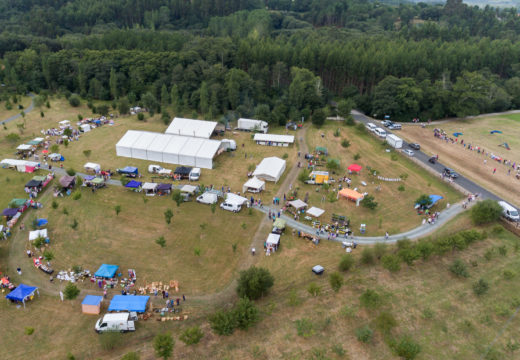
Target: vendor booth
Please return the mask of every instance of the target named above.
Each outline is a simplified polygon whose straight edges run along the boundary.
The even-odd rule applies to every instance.
[[[279,180],[286,168],[286,161],[282,159],[275,157],[269,157],[263,159],[254,171],[252,175],[260,179],[267,181],[272,181],[276,183]]]
[[[80,131],[85,133],[90,131],[91,129],[91,128],[90,124],[84,124],[80,125]]]
[[[98,164],[89,162],[84,165],[84,169],[87,171],[89,171],[97,173],[101,171],[101,166]]]
[[[148,301],[149,301],[150,296],[134,295],[115,295],[111,301],[109,306],[108,311],[125,311],[143,313],[146,311]]]
[[[7,208],[3,210],[2,215],[8,218],[11,218],[15,216],[18,212],[18,208]]]
[[[312,207],[306,211],[306,214],[317,218],[321,216],[326,211],[324,210],[316,207]]]
[[[323,154],[324,155],[328,155],[328,151],[326,147],[317,146],[315,149],[315,152],[319,155]]]
[[[140,191],[140,190],[142,183],[143,182],[132,180],[126,184],[125,187],[131,189],[133,189],[135,191]]]
[[[272,234],[281,234],[285,229],[286,225],[286,221],[280,218],[277,218],[273,224]]]
[[[268,253],[271,252],[273,252],[277,250],[280,244],[280,235],[278,234],[270,233],[266,241],[266,249]]]
[[[45,138],[38,137],[36,138],[35,138],[27,143],[27,144],[38,147],[39,146],[43,143],[44,139]]]
[[[353,173],[354,172],[359,173],[361,171],[362,167],[360,165],[356,164],[352,164],[350,165],[349,165],[348,169],[349,173]]]
[[[226,197],[226,202],[242,206],[248,202],[248,199],[246,198],[233,193],[227,193],[225,199]]]
[[[62,177],[61,177],[59,181],[60,185],[64,188],[68,188],[66,189],[73,188],[75,185],[76,180],[75,176],[66,175]]]
[[[155,183],[145,182],[142,186],[142,190],[144,191],[145,195],[150,196],[155,196],[157,190],[158,184],[159,183]]]
[[[70,127],[70,121],[68,120],[63,120],[59,122],[59,125],[61,129],[65,129]]]
[[[117,265],[103,264],[102,264],[95,274],[94,273],[95,277],[109,278],[113,278],[116,274],[118,267]]]
[[[47,157],[52,161],[56,162],[60,161],[64,161],[65,160],[63,156],[61,154],[57,153],[52,153]]]
[[[156,190],[158,195],[167,195],[171,193],[172,185],[172,184],[163,183],[159,183],[157,186]]]
[[[101,309],[101,303],[104,297],[100,296],[90,295],[86,295],[83,301],[82,302],[82,313],[87,314],[99,314]]]
[[[33,241],[39,238],[42,238],[48,241],[48,234],[47,229],[39,229],[41,230],[37,230],[31,231],[29,233],[29,241]]]
[[[298,211],[302,210],[308,206],[307,204],[299,199],[291,201],[290,202],[289,200],[288,205],[292,207]]]
[[[33,146],[28,144],[21,144],[15,149],[20,153],[24,153],[31,152],[33,150]]]
[[[243,193],[247,192],[258,193],[264,190],[265,190],[265,181],[261,180],[256,177],[254,177],[250,179],[243,185]]]
[[[121,169],[117,169],[117,172],[120,174],[125,175],[128,177],[134,177],[134,178],[138,176],[138,169],[137,167],[127,166]]]
[[[38,180],[32,179],[26,183],[25,186],[27,188],[36,188],[41,189],[42,185],[42,181]]]
[[[348,199],[356,202],[356,206],[359,206],[360,201],[364,199],[364,195],[354,190],[348,188],[344,188],[338,192],[338,196],[342,196]]]
[[[177,180],[188,179],[190,173],[192,169],[191,167],[180,166],[182,167],[177,167],[174,172],[174,178]]]
[[[35,291],[39,295],[38,287],[29,286],[24,284],[20,284],[20,285],[8,294],[7,293],[6,299],[7,299],[13,302],[22,302],[25,309],[25,305],[26,301],[34,299],[34,295]]]

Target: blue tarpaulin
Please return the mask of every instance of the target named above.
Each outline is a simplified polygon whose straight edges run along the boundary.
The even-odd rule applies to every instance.
[[[497,133],[502,134],[502,131],[497,130],[494,130],[490,131],[490,134],[493,134]]]
[[[48,220],[46,219],[38,219],[37,222],[37,226],[40,227],[48,224]]]
[[[125,187],[130,188],[139,188],[142,184],[143,183],[138,181],[132,180],[126,184]]]
[[[127,166],[126,167],[122,169],[118,169],[118,172],[122,174],[138,174],[138,169],[137,167]]]
[[[429,197],[432,202],[431,206],[432,205],[433,205],[440,200],[444,198],[443,197],[439,195],[429,195]]]
[[[19,301],[23,303],[25,308],[25,299],[30,296],[34,295],[34,293],[38,288],[33,286],[29,286],[24,284],[20,284],[20,285],[7,295],[6,294],[6,299],[10,300]]]
[[[103,298],[102,296],[88,295],[86,295],[82,303],[82,305],[93,305],[98,306],[101,302]]]
[[[111,301],[109,306],[108,311],[126,311],[145,312],[148,300],[149,300],[149,296],[133,295],[115,295]]]
[[[463,133],[459,132],[455,132],[457,133],[453,133],[453,136],[457,137],[463,135]]]
[[[95,274],[96,277],[113,278],[118,270],[118,265],[102,264]]]

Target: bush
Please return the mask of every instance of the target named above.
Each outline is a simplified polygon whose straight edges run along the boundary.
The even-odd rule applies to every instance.
[[[80,106],[81,102],[81,101],[78,95],[71,95],[69,98],[69,103],[72,107],[76,107]]]
[[[73,300],[74,299],[79,295],[80,291],[75,284],[69,282],[66,286],[63,292],[64,294],[65,299],[69,300]]]
[[[356,153],[353,157],[354,160],[359,160],[361,157],[362,156],[358,153]]]
[[[344,120],[346,126],[351,126],[355,125],[355,121],[353,117],[351,116],[353,115],[349,115],[345,118],[345,122]],[[360,125],[362,125],[361,123]]]
[[[178,207],[179,207],[183,200],[181,192],[179,189],[174,189],[172,193],[172,198],[176,203]]]
[[[236,323],[236,327],[241,328],[239,329],[245,330],[257,323],[259,319],[259,314],[258,310],[254,304],[247,298],[241,298],[238,303],[234,310],[234,315]]]
[[[387,244],[385,243],[376,243],[373,248],[373,250],[375,258],[379,260],[380,259],[386,254],[387,250]]]
[[[412,360],[416,358],[419,353],[420,353],[421,349],[420,345],[415,342],[408,336],[403,336],[400,340],[395,347],[395,351],[397,355],[407,360]]]
[[[380,313],[376,319],[376,325],[379,330],[384,334],[390,334],[391,330],[395,327],[397,326],[397,322],[393,315],[388,312],[384,311]]]
[[[469,277],[469,273],[468,273],[466,265],[459,259],[455,259],[449,268],[450,271],[457,276],[465,278]]]
[[[515,273],[513,271],[509,270],[504,270],[503,275],[506,280],[509,280],[515,277]]]
[[[401,260],[407,264],[407,265],[412,266],[415,260],[416,260],[420,257],[420,253],[417,250],[415,246],[411,246],[409,247],[403,248],[399,250],[397,254]]]
[[[167,209],[164,213],[165,220],[168,225],[171,223],[171,220],[174,215],[172,210],[171,209]]]
[[[306,318],[301,318],[303,319],[296,320],[295,323],[297,331],[297,335],[302,337],[307,338],[311,337],[314,333],[314,326],[311,320]]]
[[[326,117],[325,112],[321,109],[316,109],[312,115],[311,121],[314,126],[320,127],[325,123]]]
[[[335,130],[333,134],[334,137],[338,137],[342,134],[341,133],[339,128]]]
[[[502,213],[502,209],[498,202],[493,200],[488,199],[479,202],[472,207],[470,215],[472,220],[474,224],[479,225],[494,222],[500,219]]]
[[[220,310],[215,313],[209,317],[209,322],[212,329],[219,335],[225,335],[227,336],[233,333],[236,326],[236,320],[234,314],[234,312],[230,311],[224,311]]]
[[[187,329],[182,332],[179,338],[182,341],[187,345],[193,345],[199,343],[199,342],[202,338],[204,336],[202,331],[199,326],[195,326]]]
[[[76,230],[79,224],[76,218],[74,218],[72,224],[70,225],[73,230]],[[66,210],[64,207],[64,214]]]
[[[116,215],[117,217],[121,211],[121,205],[115,205],[114,208]]]
[[[361,256],[361,263],[366,265],[373,264],[374,262],[374,253],[373,248],[369,247],[365,247],[362,251]]]
[[[144,113],[141,112],[137,114],[137,117],[139,121],[144,121]]]
[[[246,297],[252,300],[258,299],[265,295],[268,291],[274,284],[274,278],[267,269],[253,266],[246,270],[240,272],[240,274],[236,291],[239,297]]]
[[[403,192],[405,191],[405,186],[404,185],[400,185],[398,188],[398,191]]]
[[[298,176],[298,180],[303,183],[304,182],[309,179],[310,171],[307,169],[303,169]]]
[[[126,354],[120,359],[123,360],[140,360],[140,356],[135,352],[130,352]]]
[[[382,266],[386,269],[392,272],[396,272],[400,270],[401,268],[400,259],[397,255],[393,254],[386,254],[381,258]]]
[[[98,338],[101,346],[103,350],[108,351],[114,350],[115,348],[119,347],[124,344],[123,334],[116,332],[110,331],[108,332],[104,332],[100,334],[99,334]]]
[[[334,272],[329,275],[329,282],[331,286],[332,289],[336,292],[338,292],[342,286],[344,281],[343,277],[337,272]]]
[[[82,197],[82,193],[78,190],[76,190],[72,195],[72,199],[74,200],[78,200]]]
[[[398,158],[397,154],[393,153],[391,155],[391,160],[393,161],[397,161],[398,159]]]
[[[434,251],[434,245],[427,239],[425,240],[420,240],[420,241],[416,243],[416,248],[423,260],[425,260],[429,258]]]
[[[164,236],[160,236],[159,238],[155,239],[155,243],[161,246],[161,248],[164,248],[166,246],[166,242]]]
[[[155,351],[155,355],[158,357],[162,357],[165,360],[171,357],[174,349],[175,341],[170,333],[164,333],[162,334],[157,334],[154,338],[153,347]]]
[[[370,309],[374,309],[379,307],[382,303],[382,299],[380,295],[375,291],[370,289],[367,289],[360,297],[360,304],[365,307]]]
[[[53,209],[57,209],[59,205],[54,199],[51,204],[51,206]]]
[[[315,297],[320,295],[321,291],[321,287],[314,282],[311,282],[308,286],[307,290],[311,295]]]
[[[373,331],[370,329],[368,325],[366,325],[362,327],[356,329],[355,333],[358,340],[364,343],[369,343],[372,339],[373,335]]]
[[[489,286],[488,282],[481,278],[477,282],[473,284],[473,290],[476,295],[479,296],[483,295],[488,292],[489,288]]]
[[[118,109],[120,114],[128,114],[130,110],[130,105],[128,100],[125,96],[125,98],[121,98],[118,103]]]
[[[72,168],[70,168],[66,170],[67,174],[70,176],[74,176],[76,175],[76,171]]]
[[[348,148],[351,145],[349,140],[345,139],[344,138],[341,142],[341,146],[344,148]]]
[[[46,250],[43,252],[43,256],[46,261],[50,261],[54,259],[54,255],[52,251],[48,250]]]
[[[353,256],[351,255],[353,254],[344,254],[341,258],[339,265],[339,270],[342,271],[349,271],[352,267],[353,266],[355,261]]]
[[[110,110],[108,105],[105,105],[103,104],[96,107],[94,112],[96,112],[101,115],[103,116],[107,116]]]
[[[284,153],[282,157],[283,159],[287,159],[289,157],[288,153]]]
[[[32,335],[34,332],[34,328],[32,327],[25,327],[24,332],[25,335]]]
[[[367,131],[367,130],[364,124],[362,123],[358,123],[356,126],[356,130],[361,133],[366,133]]]
[[[505,245],[503,245],[498,247],[498,253],[502,256],[506,256],[507,254],[507,249]]]
[[[366,195],[361,202],[360,202],[362,206],[367,208],[373,210],[377,208],[378,204],[374,199],[375,199],[374,196],[370,195]]]
[[[15,133],[11,133],[7,135],[6,136],[7,141],[12,142],[10,143],[15,143],[19,141],[21,136]]]

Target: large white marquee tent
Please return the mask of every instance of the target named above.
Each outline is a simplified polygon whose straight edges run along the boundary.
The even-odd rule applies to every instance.
[[[266,181],[270,181],[277,182],[280,178],[285,170],[286,166],[286,161],[282,159],[275,157],[269,157],[263,159],[259,165],[258,165],[252,175],[260,179],[262,179]]]
[[[217,122],[208,121],[202,120],[196,120],[183,118],[179,118],[175,117],[165,132],[167,134],[186,136],[200,138],[204,138],[209,139],[214,131],[217,124]]]

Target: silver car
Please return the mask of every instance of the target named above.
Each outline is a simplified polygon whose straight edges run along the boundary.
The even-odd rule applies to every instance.
[[[414,156],[414,152],[412,150],[408,149],[406,149],[402,150],[403,153],[411,157]]]

